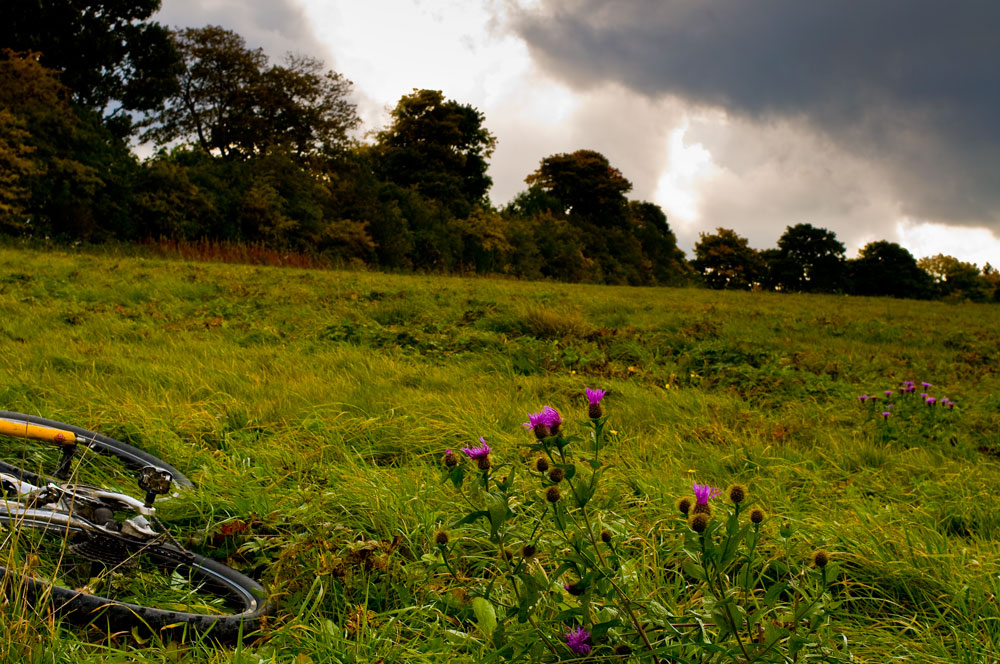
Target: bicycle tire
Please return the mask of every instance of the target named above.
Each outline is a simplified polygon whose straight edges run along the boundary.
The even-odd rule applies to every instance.
[[[221,643],[232,643],[242,638],[251,639],[275,608],[262,585],[245,575],[225,565],[189,551],[165,544],[154,546],[144,545],[142,555],[149,557],[153,565],[187,570],[193,577],[209,586],[215,596],[228,599],[233,612],[224,614],[197,613],[154,607],[110,598],[73,589],[17,573],[0,566],[0,586],[10,591],[6,579],[16,583],[26,599],[33,607],[41,600],[47,602],[53,613],[77,625],[106,625],[110,633],[135,629],[150,633],[185,632],[189,636],[202,636]],[[43,531],[41,535],[62,538],[86,532],[78,526],[60,524],[54,529],[51,522],[42,517],[26,517],[21,513],[0,513],[0,524]]]
[[[194,486],[193,482],[173,466],[153,455],[138,448],[105,435],[76,426],[40,417],[9,411],[0,411],[0,418],[29,425],[40,425],[73,432],[78,438],[79,443],[101,454],[118,458],[128,469],[139,469],[145,466],[151,465],[171,473],[173,482],[179,487],[190,488]],[[7,472],[11,472],[11,468],[26,472],[16,467],[0,462],[0,468],[6,467]],[[31,472],[29,476],[36,478],[42,477]]]

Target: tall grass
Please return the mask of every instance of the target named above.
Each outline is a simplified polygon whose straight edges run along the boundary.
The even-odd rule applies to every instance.
[[[793,525],[798,556],[824,546],[841,562],[842,631],[858,661],[993,661],[1000,632],[996,601],[1000,427],[1000,339],[995,306],[897,300],[613,287],[410,276],[0,250],[0,407],[81,425],[139,445],[188,473],[198,488],[163,502],[161,515],[183,542],[265,581],[279,601],[279,615],[261,640],[232,650],[76,630],[8,599],[0,626],[7,661],[106,661],[110,660],[185,661],[476,661],[491,654],[476,638],[463,598],[447,593],[420,560],[433,549],[433,532],[458,514],[437,467],[441,453],[485,437],[505,461],[520,462],[526,414],[546,404],[582,418],[584,387],[604,387],[615,460],[602,498],[635,525],[634,546],[650,564],[641,575],[644,592],[673,592],[659,560],[671,547],[664,524],[693,479],[718,485],[740,480],[778,523]],[[926,380],[959,405],[946,432],[922,428],[887,439],[855,398],[897,386],[905,380]]]

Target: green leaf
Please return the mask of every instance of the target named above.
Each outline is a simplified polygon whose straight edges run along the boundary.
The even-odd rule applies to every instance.
[[[488,511],[484,510],[479,510],[468,514],[458,521],[454,523],[451,527],[456,528],[473,522],[480,518],[489,518],[490,515]]]
[[[705,581],[706,577],[703,569],[701,566],[690,561],[686,561],[682,563],[682,568],[687,575],[699,581]]]
[[[763,600],[762,600],[765,605],[773,607],[780,595],[788,588],[789,584],[788,582],[780,582],[770,587],[765,594]]]
[[[491,602],[481,597],[477,597],[472,600],[471,605],[473,611],[476,617],[477,625],[488,638],[492,635],[497,626],[496,612]]]

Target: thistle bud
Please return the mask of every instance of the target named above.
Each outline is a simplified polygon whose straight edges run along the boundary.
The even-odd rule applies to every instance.
[[[488,455],[480,457],[477,461],[478,467],[481,471],[486,471],[490,469],[492,464]]]
[[[443,529],[436,531],[434,538],[436,544],[440,546],[444,546],[448,544],[449,540],[449,535],[447,531]]]
[[[728,493],[729,498],[733,503],[737,505],[745,500],[747,492],[745,486],[738,484],[734,484],[729,488]]]
[[[691,516],[688,522],[689,527],[695,532],[700,534],[706,531],[709,521],[709,514],[702,512],[697,512]]]
[[[544,457],[539,457],[536,459],[535,466],[536,470],[542,473],[546,472],[549,468],[549,461]]]
[[[614,650],[614,654],[622,657],[626,657],[632,653],[631,647],[627,644],[622,643],[615,646]]]
[[[554,434],[547,425],[543,424],[538,424],[533,429],[534,433],[537,439],[542,440]]]
[[[529,559],[534,557],[537,551],[536,547],[532,544],[525,544],[522,548],[522,558]]]
[[[816,567],[823,568],[828,564],[829,560],[829,555],[826,551],[821,549],[816,551],[813,555],[813,563]]]
[[[547,501],[551,503],[555,503],[559,501],[561,497],[561,493],[558,486],[553,485],[548,488],[545,495]]]
[[[750,513],[750,521],[755,524],[760,524],[764,519],[765,515],[763,510],[759,508],[753,508]]]
[[[578,583],[575,583],[567,585],[563,585],[564,589],[570,594],[574,596],[578,596],[583,594],[585,592],[585,588]]]
[[[558,467],[552,467],[548,474],[549,479],[553,482],[557,483],[561,482],[565,477],[565,473],[563,469]]]
[[[710,504],[706,503],[696,503],[691,509],[691,514],[704,514],[711,517],[712,511]]]
[[[609,530],[605,529],[601,531],[600,536],[601,541],[605,543],[605,544],[609,544],[612,540],[612,534]]]
[[[447,449],[442,459],[443,464],[448,468],[452,468],[456,466],[459,460],[457,456],[453,453],[451,449]]]
[[[688,515],[692,504],[692,500],[688,497],[684,497],[679,499],[676,505],[678,510],[681,514]]]

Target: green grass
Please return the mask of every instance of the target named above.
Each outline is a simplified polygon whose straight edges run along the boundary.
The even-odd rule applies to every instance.
[[[500,460],[521,460],[526,414],[548,403],[563,412],[572,427],[586,415],[583,387],[604,387],[616,459],[602,501],[629,523],[644,560],[670,560],[678,544],[669,535],[676,497],[690,493],[691,477],[717,485],[743,481],[773,520],[796,526],[795,548],[804,560],[814,548],[825,547],[842,563],[840,629],[857,661],[976,662],[1000,658],[1000,613],[997,609],[1000,521],[1000,330],[996,306],[838,297],[611,287],[254,267],[0,249],[0,407],[76,424],[134,443],[171,462],[199,483],[196,489],[162,504],[162,515],[181,540],[263,580],[279,600],[279,615],[259,642],[232,650],[81,632],[11,604],[1,610],[0,655],[8,661],[160,661],[233,662],[477,661],[491,650],[468,622],[468,608],[421,565],[437,527],[460,514],[438,468],[440,455],[486,437]],[[957,401],[956,410],[928,424],[868,418],[855,397],[896,388],[905,379],[935,383],[934,393]],[[640,575],[642,596],[680,594],[667,570],[653,564]],[[379,542],[376,565],[356,552],[364,541]],[[249,527],[236,535],[220,536],[220,526],[238,520]]]

